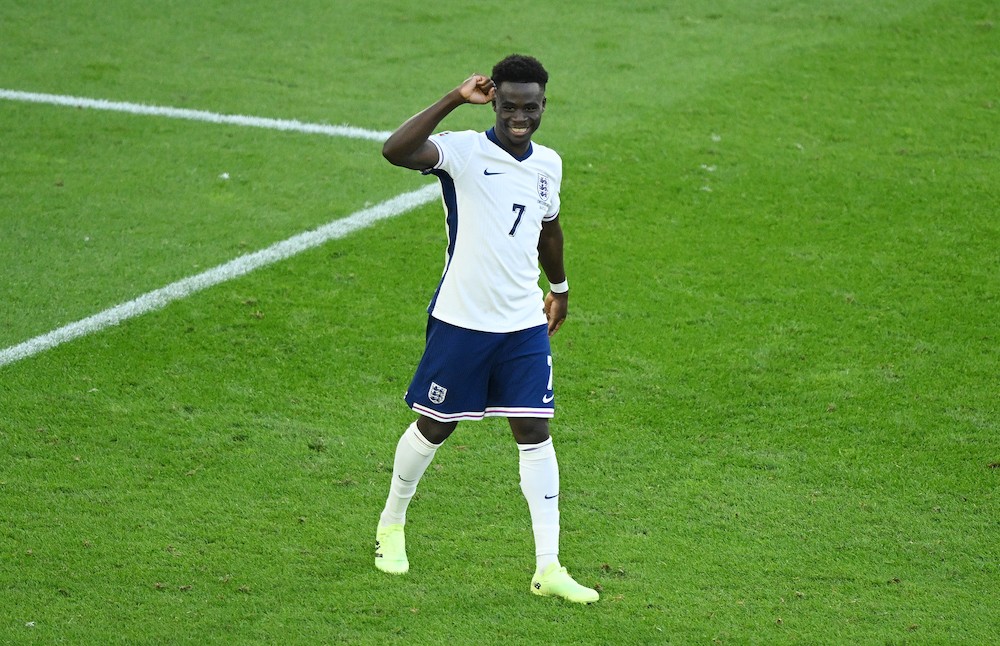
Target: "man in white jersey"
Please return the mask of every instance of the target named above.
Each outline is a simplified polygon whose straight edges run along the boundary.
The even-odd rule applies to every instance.
[[[562,160],[553,150],[531,142],[545,109],[548,74],[536,59],[513,54],[495,65],[491,77],[475,75],[399,127],[384,144],[383,154],[392,164],[436,175],[441,183],[448,242],[444,272],[430,304],[425,351],[405,397],[418,416],[397,443],[389,494],[377,528],[375,563],[379,570],[400,575],[408,571],[404,532],[407,507],[437,448],[451,435],[459,421],[506,416],[518,447],[522,491],[528,502],[536,548],[536,570],[529,589],[534,593],[587,604],[599,600],[598,592],[577,583],[559,563],[559,473],[548,425],[555,408],[549,338],[560,328],[568,312],[568,288],[563,261],[563,236],[559,221]],[[432,133],[451,111],[466,103],[493,106],[497,118],[491,130]],[[551,290],[544,298],[538,284],[540,264]]]

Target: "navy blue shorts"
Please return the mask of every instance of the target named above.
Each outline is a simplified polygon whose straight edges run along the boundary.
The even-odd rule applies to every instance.
[[[554,414],[554,400],[551,353],[546,324],[512,333],[492,333],[465,329],[429,317],[425,350],[405,397],[406,402],[416,412],[441,422],[476,420],[493,416],[539,418],[551,418]]]

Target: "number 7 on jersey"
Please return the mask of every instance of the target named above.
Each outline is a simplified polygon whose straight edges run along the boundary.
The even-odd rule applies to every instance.
[[[509,236],[513,237],[526,209],[525,205],[515,204],[514,203],[512,211],[517,212],[517,217],[509,233]]]

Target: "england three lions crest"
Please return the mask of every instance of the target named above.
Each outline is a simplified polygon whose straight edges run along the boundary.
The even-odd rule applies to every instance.
[[[447,392],[447,388],[441,386],[433,382],[432,383],[428,392],[428,397],[431,402],[435,404],[440,404],[444,402]]]
[[[550,195],[549,178],[543,174],[538,174],[537,187],[538,197],[540,203],[548,203]]]

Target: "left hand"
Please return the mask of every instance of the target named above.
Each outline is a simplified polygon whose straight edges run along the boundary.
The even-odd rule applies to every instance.
[[[551,337],[559,330],[566,318],[568,313],[568,292],[560,294],[555,294],[550,292],[545,296],[543,309],[548,322],[548,336]]]

